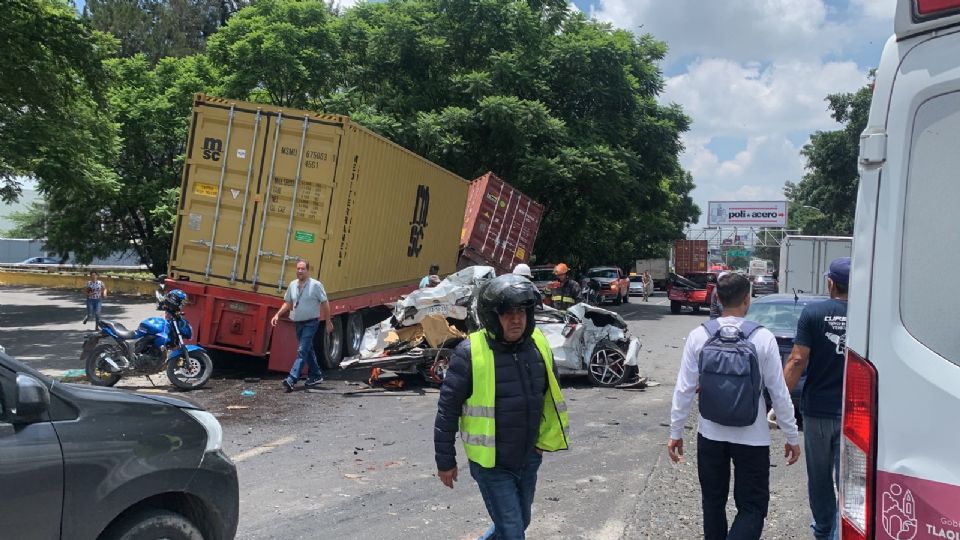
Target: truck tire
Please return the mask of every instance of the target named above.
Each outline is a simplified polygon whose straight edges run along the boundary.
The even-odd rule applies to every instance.
[[[670,304],[670,310],[672,314],[677,314],[681,313],[682,305],[680,301],[672,300]]]
[[[322,323],[317,333],[322,335],[322,356],[323,368],[329,370],[339,369],[339,365],[343,358],[344,346],[343,315],[333,316],[333,321],[334,327],[333,332],[327,334],[325,330],[325,323]],[[319,353],[317,357],[322,357]]]
[[[360,353],[363,338],[365,330],[363,322],[363,315],[359,312],[354,312],[346,315],[346,323],[344,327],[345,356],[354,356]]]
[[[699,304],[694,304],[693,303],[692,308],[694,314],[698,314],[701,310],[701,305]]]

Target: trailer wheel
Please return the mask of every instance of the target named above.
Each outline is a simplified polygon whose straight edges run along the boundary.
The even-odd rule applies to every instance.
[[[343,317],[338,315],[333,318],[334,329],[332,333],[326,333],[324,323],[318,330],[318,334],[323,334],[323,364],[325,369],[338,369],[343,357],[344,346]]]
[[[670,304],[670,310],[672,314],[678,314],[681,312],[682,306],[680,301],[672,300]]]
[[[346,322],[344,330],[345,352],[345,356],[353,356],[359,354],[361,347],[365,330],[363,322],[363,315],[359,312],[354,312],[346,315]]]

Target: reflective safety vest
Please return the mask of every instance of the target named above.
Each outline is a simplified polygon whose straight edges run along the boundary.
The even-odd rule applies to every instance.
[[[471,395],[464,403],[460,420],[460,433],[468,459],[486,468],[493,468],[496,463],[495,396],[495,367],[494,354],[486,340],[485,331],[481,330],[470,334],[473,386]],[[568,448],[569,419],[566,405],[553,370],[553,358],[551,349],[545,337],[539,329],[535,329],[532,338],[544,361],[547,375],[548,390],[544,396],[544,406],[535,447],[548,451],[554,451]]]
[[[559,288],[554,289],[550,297],[552,303],[552,307],[559,310],[564,311],[569,307],[577,303],[577,299],[573,297],[571,281],[568,278]]]

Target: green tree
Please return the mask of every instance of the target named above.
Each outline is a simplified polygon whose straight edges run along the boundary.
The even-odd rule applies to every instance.
[[[860,135],[866,125],[872,96],[872,85],[867,85],[856,92],[829,95],[826,99],[832,117],[843,126],[841,130],[816,132],[801,152],[805,159],[807,172],[799,183],[787,182],[784,191],[790,204],[789,227],[800,229],[804,234],[825,235],[852,235],[859,176],[857,168]]]
[[[336,86],[339,69],[337,48],[331,28],[332,15],[327,4],[315,1],[261,0],[233,17],[228,25],[210,40],[208,56],[223,74],[224,90],[228,95],[273,103],[281,106],[318,109],[326,109],[324,99]]]
[[[178,57],[187,56],[203,51],[207,40],[238,10],[247,4],[245,0],[88,0],[84,4],[84,19],[88,20],[93,28],[113,35],[120,43],[119,53],[123,58],[143,54],[154,64],[164,57]]]
[[[116,152],[115,128],[101,113],[106,100],[102,60],[109,55],[115,45],[109,37],[93,31],[77,18],[74,8],[64,0],[9,0],[0,11],[0,77],[0,200],[13,201],[20,195],[22,177],[35,178],[40,191],[51,204],[79,196],[91,186],[103,189],[114,180],[106,164]]]

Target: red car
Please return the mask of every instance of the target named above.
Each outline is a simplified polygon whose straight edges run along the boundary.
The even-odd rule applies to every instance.
[[[711,272],[693,272],[680,276],[671,274],[668,284],[668,297],[672,314],[679,314],[684,306],[690,307],[697,314],[701,308],[709,309],[711,295],[716,283],[717,273]]]

